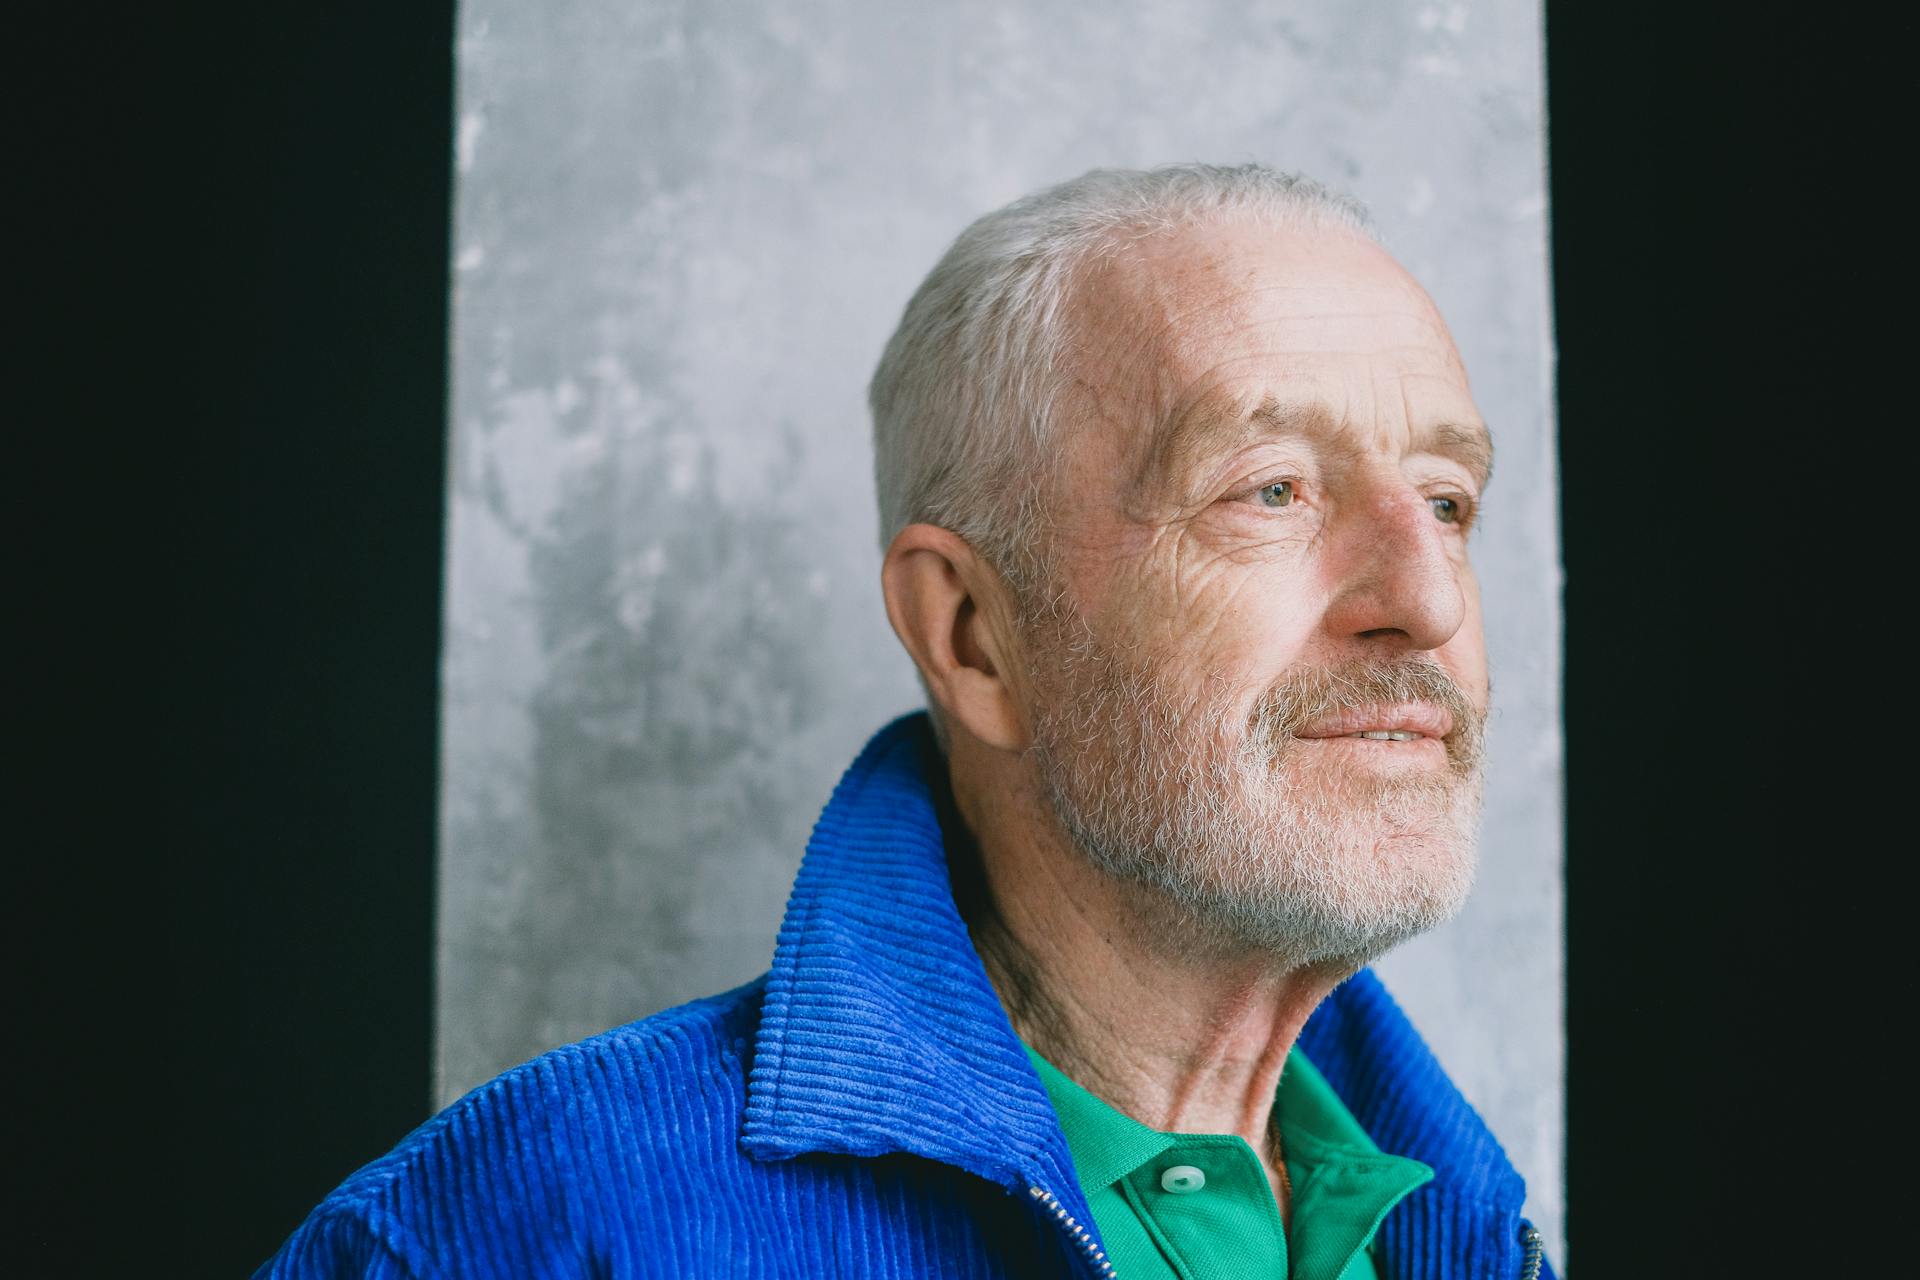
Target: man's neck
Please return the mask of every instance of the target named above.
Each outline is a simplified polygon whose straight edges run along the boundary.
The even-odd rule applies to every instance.
[[[967,921],[989,977],[1022,1040],[1074,1080],[1132,1119],[1164,1132],[1235,1134],[1247,1140],[1266,1167],[1284,1217],[1289,1197],[1271,1108],[1283,1066],[1306,1019],[1346,973],[1293,966],[1272,955],[1209,944],[1190,918],[1152,889],[1116,879],[1067,843],[1064,833],[1032,811],[1033,800],[1006,789],[990,789],[956,801],[978,851],[981,882]]]

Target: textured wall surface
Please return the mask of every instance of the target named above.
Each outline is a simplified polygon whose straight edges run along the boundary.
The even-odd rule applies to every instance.
[[[460,19],[454,393],[447,617],[437,1080],[444,1099],[539,1051],[760,973],[810,824],[838,774],[873,729],[920,698],[881,609],[864,383],[910,291],[965,222],[1017,195],[1096,166],[1255,159],[1306,171],[1359,194],[1449,318],[1499,445],[1499,470],[1476,547],[1489,623],[1496,697],[1481,886],[1461,919],[1384,960],[1382,973],[1516,1158],[1555,1256],[1561,1258],[1562,1095],[1557,552],[1542,140],[1541,18],[1536,4],[1205,0],[1185,3],[705,4],[467,0]]]

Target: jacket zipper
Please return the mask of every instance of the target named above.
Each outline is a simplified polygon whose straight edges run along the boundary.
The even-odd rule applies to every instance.
[[[1095,1268],[1096,1274],[1111,1279],[1116,1273],[1095,1238],[1060,1203],[1053,1193],[1037,1185],[1029,1186],[1030,1195],[1052,1214],[1057,1223],[1063,1228]]]
[[[1521,1280],[1538,1280],[1542,1265],[1543,1250],[1541,1233],[1535,1226],[1523,1223],[1522,1242],[1526,1251],[1521,1272]]]

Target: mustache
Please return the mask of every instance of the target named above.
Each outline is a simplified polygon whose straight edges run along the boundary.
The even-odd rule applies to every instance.
[[[1390,660],[1354,659],[1327,665],[1302,665],[1289,670],[1255,705],[1249,716],[1248,743],[1271,760],[1296,747],[1295,735],[1314,721],[1339,712],[1406,702],[1425,702],[1450,713],[1453,727],[1444,740],[1451,770],[1464,776],[1479,768],[1484,749],[1484,716],[1449,672],[1431,657],[1411,656]]]

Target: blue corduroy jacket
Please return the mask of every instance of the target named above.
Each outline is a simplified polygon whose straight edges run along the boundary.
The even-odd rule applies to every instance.
[[[1098,1277],[1110,1274],[1051,1103],[985,974],[954,899],[931,783],[938,759],[924,712],[883,728],[844,775],[817,824],[801,865],[768,974],[751,983],[548,1053],[473,1090],[339,1186],[257,1274],[264,1277],[980,1277]],[[1382,1149],[1429,1163],[1437,1175],[1389,1213],[1377,1236],[1383,1274],[1396,1280],[1551,1276],[1522,1212],[1523,1180],[1376,978],[1366,971],[1340,986],[1306,1025],[1300,1045]]]

